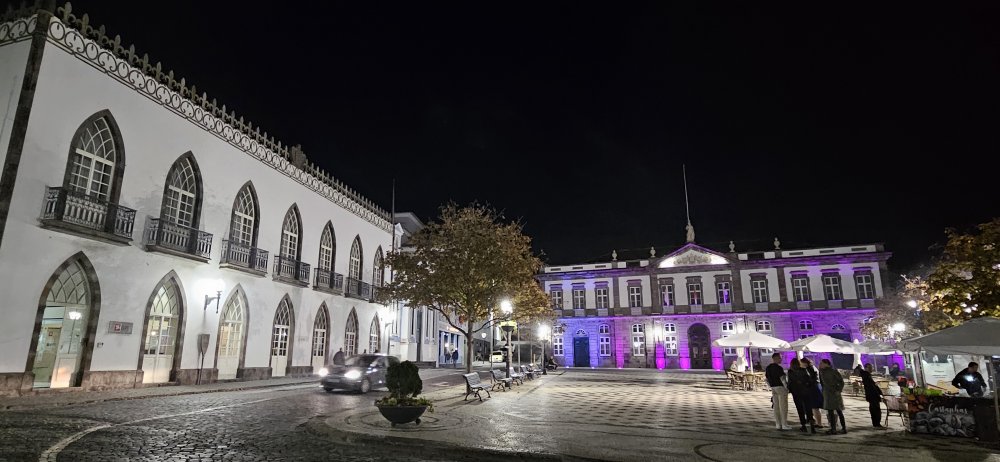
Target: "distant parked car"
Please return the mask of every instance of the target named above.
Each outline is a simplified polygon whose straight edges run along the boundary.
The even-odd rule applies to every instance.
[[[399,359],[393,356],[367,354],[369,355],[356,355],[348,357],[345,361],[345,365],[341,366],[332,365],[325,368],[327,373],[321,380],[321,385],[327,392],[331,392],[335,389],[350,390],[366,393],[373,388],[385,387],[387,369],[389,365],[399,363]]]
[[[493,362],[498,363],[505,362],[505,356],[503,351],[493,351],[491,354],[490,361]]]

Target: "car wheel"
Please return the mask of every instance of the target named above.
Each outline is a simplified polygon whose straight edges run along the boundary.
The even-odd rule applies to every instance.
[[[371,389],[371,383],[369,379],[365,378],[362,382],[360,386],[359,391],[360,393],[364,394],[368,393]]]
[[[333,388],[324,387],[324,390],[329,393],[332,393],[333,392]]]

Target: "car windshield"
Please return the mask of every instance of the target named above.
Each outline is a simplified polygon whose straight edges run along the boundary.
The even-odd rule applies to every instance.
[[[378,357],[374,355],[359,355],[355,356],[352,356],[346,359],[345,364],[347,366],[359,366],[366,367],[372,364]]]

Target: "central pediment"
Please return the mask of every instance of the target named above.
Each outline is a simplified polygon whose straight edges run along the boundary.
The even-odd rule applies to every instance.
[[[664,257],[656,267],[661,268],[682,267],[691,266],[716,265],[728,264],[729,260],[722,255],[691,243]]]

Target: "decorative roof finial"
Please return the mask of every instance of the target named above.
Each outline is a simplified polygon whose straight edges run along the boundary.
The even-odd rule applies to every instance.
[[[735,245],[733,241],[731,240],[729,243],[729,249],[731,253],[735,253]]]
[[[650,255],[651,257],[655,257],[656,256],[656,252],[654,247],[651,246],[650,251]]]
[[[612,261],[617,261],[617,254],[616,250],[613,250],[611,254],[612,258]]]
[[[682,164],[683,180],[684,184],[685,198],[685,205],[687,218],[686,231],[686,242],[691,243],[695,243],[695,233],[693,225],[691,224],[689,206],[688,191],[686,179],[686,165]]]
[[[776,250],[780,250],[780,242],[777,237],[775,237],[773,242],[775,249]]]

